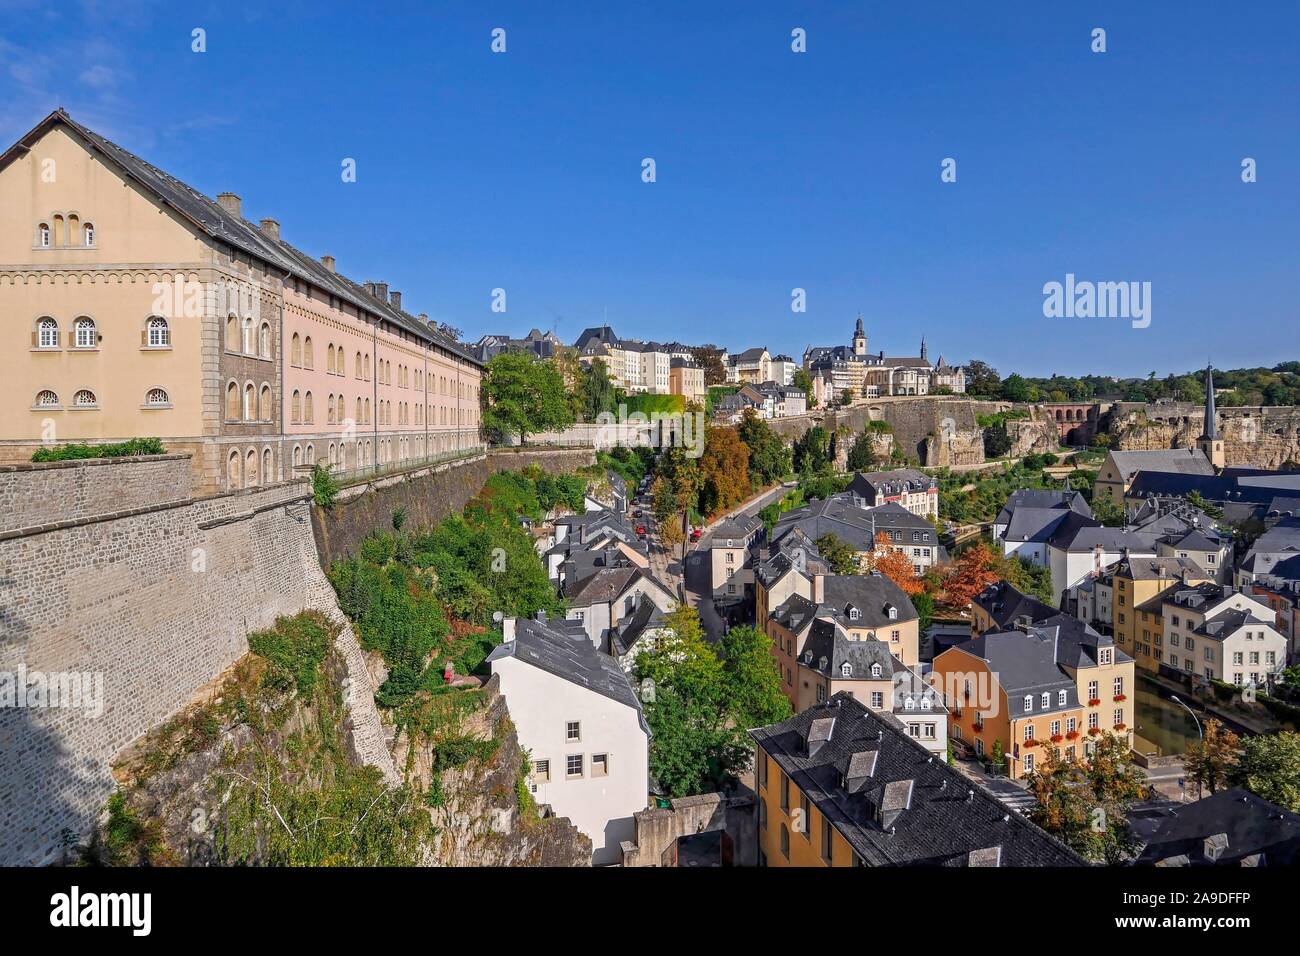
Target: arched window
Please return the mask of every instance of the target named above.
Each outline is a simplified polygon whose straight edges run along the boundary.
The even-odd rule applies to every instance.
[[[96,397],[92,391],[85,389],[75,392],[73,403],[74,407],[89,408],[97,407],[97,401]]]
[[[243,418],[246,422],[254,420],[256,411],[256,393],[254,385],[249,381],[245,386],[244,391]]]
[[[255,449],[249,449],[246,454],[245,459],[245,483],[246,487],[256,487],[259,483],[258,456]]]
[[[34,403],[36,407],[57,407],[59,404],[58,394],[51,390],[42,390],[37,395]]]
[[[315,456],[314,445],[309,443],[306,447],[306,464],[310,466],[315,464]]]
[[[237,384],[233,381],[228,383],[226,393],[226,419],[229,421],[235,421],[240,418],[239,391]]]
[[[292,394],[291,401],[291,423],[299,425],[302,421],[302,402],[300,392],[295,389]]]
[[[153,348],[170,347],[170,335],[168,321],[161,317],[154,316],[149,318],[146,324],[146,344]]]
[[[49,248],[52,242],[51,235],[51,230],[48,223],[42,222],[38,227],[37,243],[40,248]]]
[[[271,389],[269,384],[264,383],[261,387],[259,396],[258,415],[260,421],[271,421],[273,417],[271,402]]]
[[[254,354],[253,321],[251,317],[245,317],[242,324],[243,331],[242,344],[242,350],[244,354],[250,355]]]
[[[163,407],[170,404],[168,393],[163,388],[151,388],[146,394],[145,401],[145,405],[155,407]]]
[[[299,335],[296,331],[291,338],[291,365],[294,367],[301,367],[302,361],[302,343]]]
[[[357,424],[363,424],[364,420],[362,414],[362,400],[359,396],[356,400],[355,409],[356,409],[354,419]]]
[[[369,398],[366,398],[364,405],[364,423],[369,424],[371,421],[371,403]]]
[[[237,450],[231,452],[228,459],[227,476],[227,486],[228,490],[236,490],[242,486],[241,467],[241,455]]]
[[[328,448],[328,462],[332,465],[337,464],[336,450],[336,446],[334,442],[330,442]]]
[[[271,481],[273,477],[272,472],[272,451],[268,448],[264,448],[262,454],[262,465],[261,472],[264,481]]]
[[[294,445],[292,453],[292,464],[295,469],[302,464],[302,450],[300,445]]]
[[[58,323],[51,317],[42,317],[37,324],[37,347],[42,348],[59,348],[59,342]]]
[[[53,238],[53,246],[64,246],[64,217],[56,214],[53,218],[54,229]]]
[[[93,247],[95,244],[95,229],[93,223],[86,223],[84,226],[84,244],[88,247]]]
[[[327,396],[327,424],[335,424],[335,405],[334,396],[332,393]]]
[[[232,314],[228,316],[226,326],[226,350],[233,352],[239,352],[239,329],[238,320],[236,316]]]
[[[313,400],[312,392],[310,390],[305,393],[303,408],[303,423],[308,424],[313,423],[314,419]]]
[[[74,340],[76,348],[94,348],[97,344],[96,326],[94,321],[87,317],[81,317],[74,322]]]
[[[269,324],[264,322],[260,327],[258,341],[258,355],[262,358],[271,359],[271,328]]]
[[[345,351],[341,345],[336,352],[336,373],[341,376],[346,375],[346,362]]]
[[[355,377],[360,380],[363,375],[362,354],[359,350],[355,355],[354,370]]]
[[[335,374],[335,348],[332,343],[328,345],[327,354],[327,364],[326,369],[328,374]]]
[[[314,362],[312,340],[310,336],[306,336],[303,345],[303,367],[309,370],[314,369]]]

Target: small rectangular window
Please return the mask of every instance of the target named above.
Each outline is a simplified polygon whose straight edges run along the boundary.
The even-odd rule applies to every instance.
[[[581,740],[580,731],[580,721],[568,721],[566,724],[566,742],[576,742]]]
[[[591,777],[602,777],[607,776],[608,770],[608,754],[593,754],[591,761]]]
[[[536,783],[545,783],[550,781],[550,775],[549,760],[545,759],[540,759],[535,761],[533,773],[533,781]]]
[[[584,757],[579,753],[574,755],[567,755],[566,760],[566,777],[571,779],[582,777],[584,768]]]

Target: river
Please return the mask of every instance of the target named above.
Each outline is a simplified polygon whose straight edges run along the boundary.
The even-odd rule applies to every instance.
[[[1135,703],[1135,737],[1144,739],[1163,756],[1179,755],[1185,753],[1187,745],[1199,741],[1199,736],[1196,723],[1184,708],[1169,699],[1170,692],[1162,686],[1144,678],[1138,673]],[[1197,716],[1203,723],[1208,715],[1194,704]],[[1153,749],[1135,740],[1134,749],[1145,750]],[[1232,726],[1240,734],[1242,729]]]

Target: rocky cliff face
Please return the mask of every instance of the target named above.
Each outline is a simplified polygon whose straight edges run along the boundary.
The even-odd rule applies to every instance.
[[[454,691],[439,698],[454,718],[437,720],[438,736],[431,738],[415,725],[389,732],[398,778],[361,761],[345,696],[349,683],[366,677],[350,673],[347,658],[337,645],[338,627],[324,615],[309,613],[287,621],[305,621],[330,635],[316,664],[296,653],[287,662],[250,653],[199,695],[189,707],[124,750],[113,763],[118,786],[85,853],[107,865],[590,865],[591,841],[564,818],[542,818],[519,784],[526,777],[526,763],[495,682],[480,690]]]
[[[981,401],[951,396],[872,400],[848,408],[771,421],[772,428],[790,441],[799,438],[809,427],[819,424],[842,435],[840,446],[847,451],[853,440],[871,421],[885,422],[890,429],[889,444],[881,443],[879,459],[884,463],[894,449],[906,460],[913,460],[924,466],[935,467],[979,464],[985,461],[983,434],[978,418],[1011,409],[1010,403]],[[1044,418],[1036,407],[1029,407],[1030,418],[1008,421],[1007,429],[1012,441],[1012,454],[1022,455],[1055,451],[1060,445],[1055,425]]]
[[[1300,462],[1300,407],[1233,407],[1218,410],[1218,432],[1224,441],[1226,464],[1230,466],[1252,466],[1269,469],[1278,469],[1288,462]],[[1118,449],[1137,450],[1192,447],[1203,429],[1204,407],[1180,403],[1142,405],[1121,403],[1111,411],[1107,431]]]
[[[420,739],[413,743],[409,733],[400,732],[393,741],[393,756],[414,784],[439,795],[432,815],[438,831],[430,861],[435,866],[589,866],[592,852],[591,839],[576,829],[567,818],[543,817],[527,794],[527,763],[496,678],[492,678],[476,695],[473,707],[460,715],[453,728],[442,731],[443,755],[447,742],[467,738],[493,742],[491,756],[448,767],[446,757],[439,754],[440,740]]]

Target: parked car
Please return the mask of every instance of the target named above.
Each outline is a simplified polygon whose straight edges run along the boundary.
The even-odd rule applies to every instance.
[[[689,540],[694,543],[699,541],[702,535],[702,530],[699,528],[693,528],[690,533]]]

